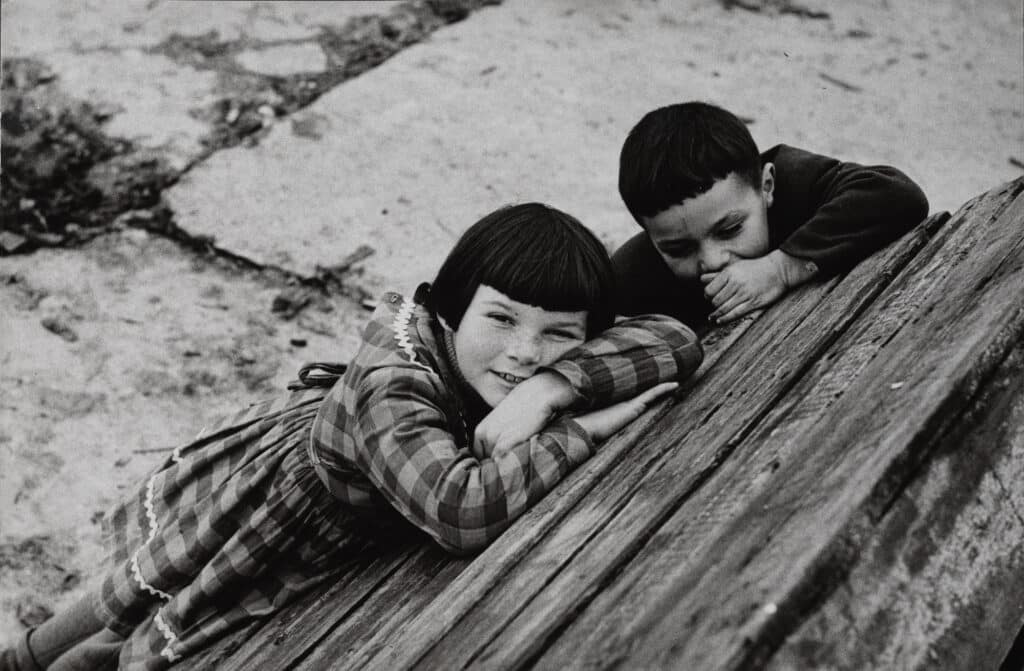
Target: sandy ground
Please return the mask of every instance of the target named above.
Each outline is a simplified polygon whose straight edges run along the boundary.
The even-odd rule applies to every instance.
[[[2,54],[6,65],[28,57],[46,65],[46,100],[89,101],[106,136],[131,139],[132,147],[115,166],[123,174],[145,157],[167,176],[155,196],[168,206],[171,225],[145,226],[156,210],[148,200],[88,242],[0,258],[0,644],[80,595],[101,557],[98,517],[120,494],[213,416],[279,390],[306,360],[344,360],[353,354],[366,296],[428,279],[452,241],[477,216],[503,203],[526,199],[544,200],[575,213],[614,248],[635,231],[615,191],[617,153],[624,135],[645,110],[694,97],[718,102],[746,117],[760,146],[785,142],[852,160],[897,164],[923,185],[935,210],[946,209],[1019,174],[1024,155],[1024,66],[1021,59],[1021,4],[1016,0],[786,2],[515,0],[477,9],[462,21],[425,23],[397,3],[203,3],[130,3],[2,1]],[[352,46],[369,40],[388,60]],[[352,265],[338,265],[362,249],[373,253]],[[359,58],[374,65],[352,71]],[[94,182],[111,171],[92,170]]]

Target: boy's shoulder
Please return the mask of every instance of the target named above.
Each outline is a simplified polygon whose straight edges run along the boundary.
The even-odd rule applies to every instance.
[[[842,162],[836,158],[820,154],[787,144],[778,144],[761,153],[762,164],[771,163],[775,166],[776,180],[809,175],[817,175],[839,166]]]

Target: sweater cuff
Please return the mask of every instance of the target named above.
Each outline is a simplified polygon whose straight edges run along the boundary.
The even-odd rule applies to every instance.
[[[593,402],[590,386],[590,376],[585,373],[582,367],[576,362],[568,360],[559,360],[549,366],[542,367],[538,371],[549,371],[559,374],[567,380],[572,391],[572,402],[564,410],[577,410],[589,408]]]
[[[583,428],[580,424],[570,417],[563,417],[561,421],[563,421],[570,436],[567,446],[566,453],[572,466],[578,466],[596,453],[596,445],[588,433]],[[574,436],[580,439],[578,441],[570,439]]]

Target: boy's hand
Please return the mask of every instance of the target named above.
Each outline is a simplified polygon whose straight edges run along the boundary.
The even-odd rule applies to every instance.
[[[680,385],[676,382],[668,382],[657,385],[633,398],[607,407],[600,410],[592,411],[574,418],[581,428],[588,433],[594,442],[601,442],[640,416],[650,405],[663,396],[676,390]]]
[[[542,430],[557,413],[569,405],[573,398],[573,391],[568,381],[558,373],[547,371],[528,378],[512,389],[476,427],[473,439],[473,454],[479,458],[489,458],[497,451],[506,450],[528,439]]]
[[[753,259],[744,259],[733,262],[720,271],[701,275],[701,281],[705,283],[705,294],[715,308],[709,318],[716,323],[726,323],[774,303],[790,289],[810,279],[817,272],[814,264],[788,255],[778,249],[765,256]]]

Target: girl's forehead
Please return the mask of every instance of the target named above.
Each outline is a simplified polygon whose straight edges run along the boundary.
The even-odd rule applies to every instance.
[[[503,309],[522,316],[527,316],[542,320],[574,323],[578,322],[586,324],[587,311],[569,311],[549,310],[542,307],[521,302],[488,285],[480,284],[469,306],[482,310],[492,308]]]

